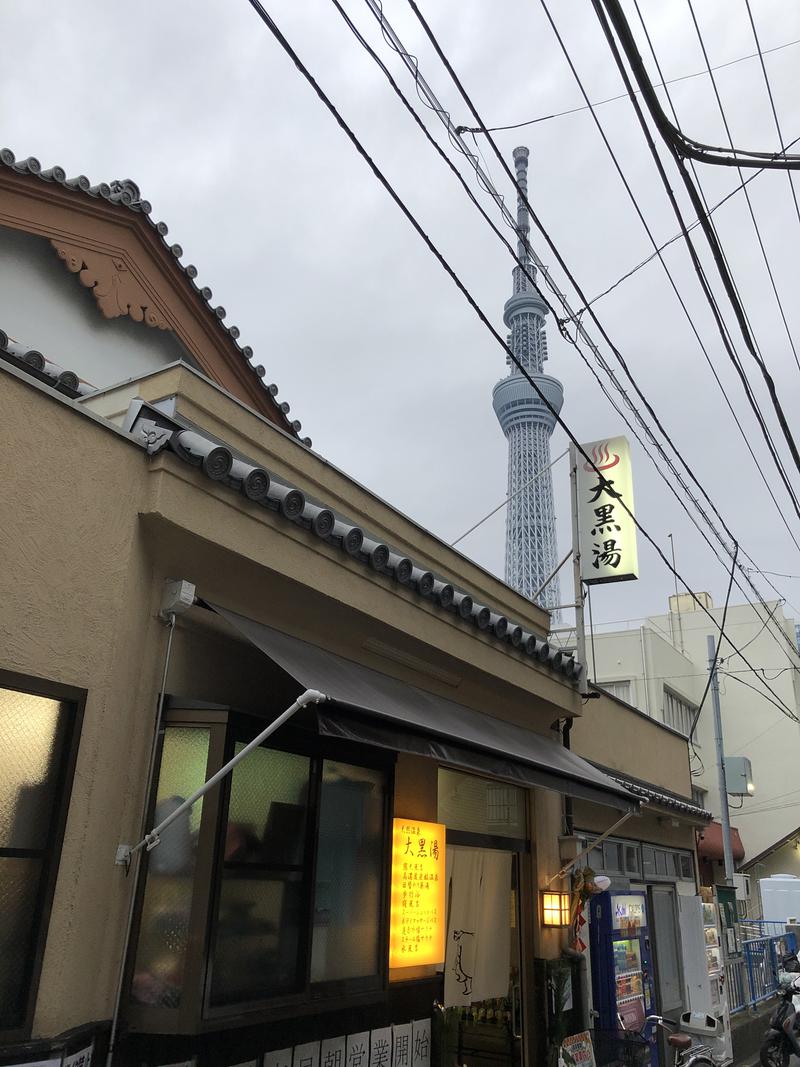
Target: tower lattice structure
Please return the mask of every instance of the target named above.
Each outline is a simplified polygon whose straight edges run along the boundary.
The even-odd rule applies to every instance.
[[[550,470],[543,471],[551,463],[550,440],[557,420],[514,363],[507,357],[511,373],[496,384],[493,391],[493,407],[509,445],[505,567],[505,579],[508,585],[551,611],[561,603],[559,577],[555,577],[539,595],[535,595],[555,569],[558,564],[552,477]],[[563,386],[559,380],[543,373],[543,364],[547,357],[545,322],[546,306],[526,275],[522,267],[535,279],[535,269],[527,251],[527,240],[530,229],[529,216],[522,197],[518,197],[517,211],[518,243],[517,250],[518,264],[513,271],[513,294],[504,305],[504,321],[509,331],[509,346],[517,359],[535,381],[555,410],[560,412],[563,402]],[[518,146],[513,154],[518,185],[527,199],[528,148]]]

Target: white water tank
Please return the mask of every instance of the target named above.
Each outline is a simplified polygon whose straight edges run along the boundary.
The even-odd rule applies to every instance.
[[[800,878],[786,874],[778,874],[759,880],[762,905],[763,919],[768,920],[783,922],[800,916]]]

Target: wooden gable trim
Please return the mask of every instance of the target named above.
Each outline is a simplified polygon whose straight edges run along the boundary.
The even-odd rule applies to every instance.
[[[107,317],[128,314],[147,325],[174,331],[204,374],[282,429],[294,435],[291,425],[279,410],[251,368],[226,337],[202,296],[193,290],[184,273],[147,219],[125,206],[90,198],[86,194],[0,168],[0,225],[48,238],[68,269],[78,274],[82,284],[91,289],[102,314]]]

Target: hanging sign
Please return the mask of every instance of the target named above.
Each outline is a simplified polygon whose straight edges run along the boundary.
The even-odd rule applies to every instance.
[[[445,886],[445,825],[436,823],[425,823],[414,820],[394,818],[393,829],[389,969],[443,963],[445,958]]]
[[[581,455],[577,454],[577,498],[582,580],[588,585],[638,579],[637,529],[632,517],[635,513],[629,442],[621,436],[582,444],[583,451],[593,460],[595,469]]]

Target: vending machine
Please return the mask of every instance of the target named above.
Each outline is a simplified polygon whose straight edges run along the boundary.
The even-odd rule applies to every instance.
[[[589,899],[589,931],[591,960],[593,1008],[596,1014],[596,1028],[607,1032],[618,1030],[637,1032],[642,1030],[647,1016],[655,1013],[646,893],[633,891],[618,893],[606,891]]]

